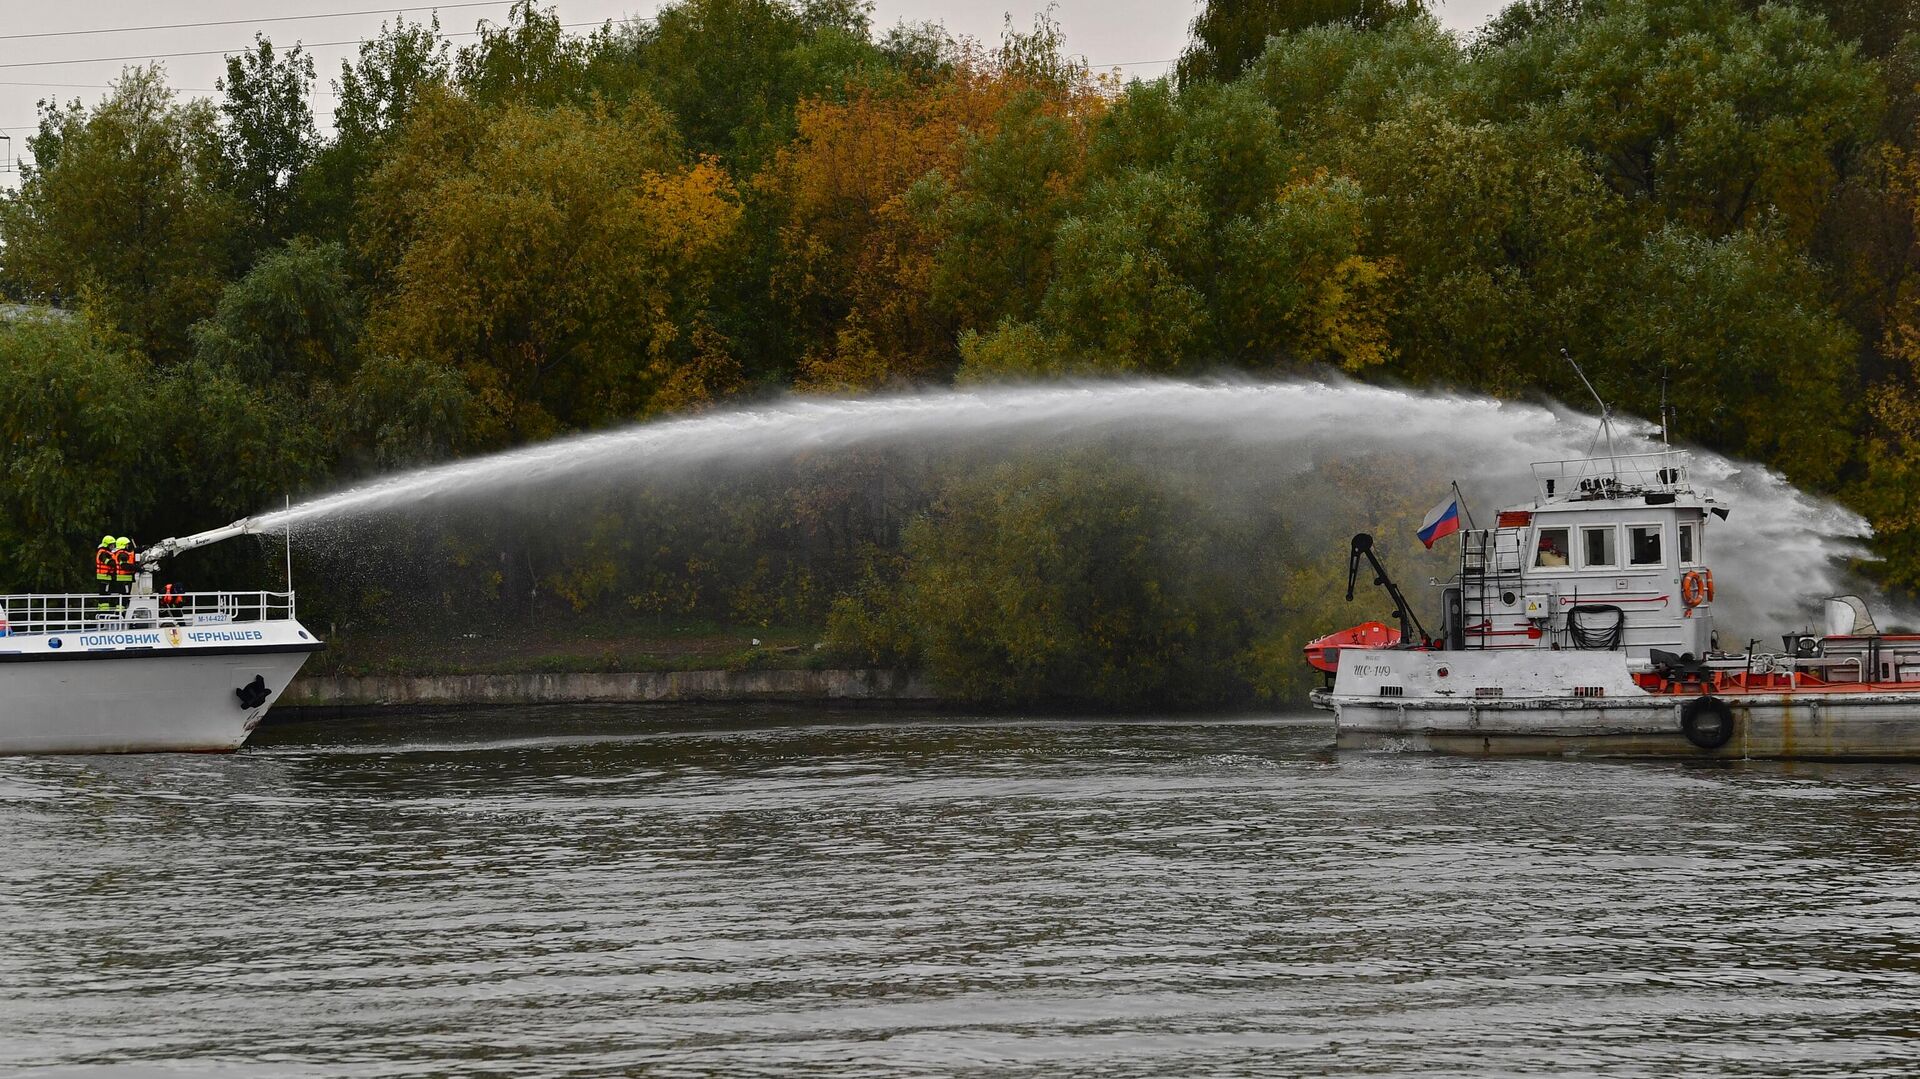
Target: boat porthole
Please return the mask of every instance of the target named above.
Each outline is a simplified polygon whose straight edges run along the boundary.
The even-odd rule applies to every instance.
[[[49,649],[58,649],[62,646],[62,642],[59,637],[49,638],[48,645]]]
[[[1442,678],[1448,677],[1450,673],[1449,668],[1442,666],[1437,669],[1437,675]]]
[[[298,631],[298,636],[302,639],[308,639],[308,634],[303,630]]]
[[[1501,597],[1502,603],[1507,606],[1513,606],[1517,601],[1517,594],[1512,591],[1504,591]]]

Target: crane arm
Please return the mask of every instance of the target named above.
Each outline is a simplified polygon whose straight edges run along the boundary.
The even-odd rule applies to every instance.
[[[1374,572],[1375,584],[1384,588],[1395,607],[1394,614],[1399,623],[1401,641],[1409,646],[1414,642],[1425,642],[1430,638],[1404,595],[1393,581],[1373,549],[1374,541],[1370,534],[1358,533],[1351,540],[1348,580],[1346,595],[1348,601],[1353,600],[1361,558],[1365,558]]]
[[[145,549],[141,554],[141,564],[143,569],[150,564],[154,565],[171,556],[243,535],[256,534],[262,530],[256,518],[249,517],[221,527],[183,537],[165,539]]]

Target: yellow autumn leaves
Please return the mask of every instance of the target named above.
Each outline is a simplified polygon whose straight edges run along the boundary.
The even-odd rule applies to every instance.
[[[560,429],[562,416],[574,425],[606,422],[658,407],[655,396],[670,388],[675,406],[691,405],[738,380],[736,369],[698,315],[715,272],[714,260],[738,230],[742,209],[732,182],[712,161],[679,162],[670,124],[658,110],[639,104],[617,112],[603,108],[509,106],[490,114],[450,96],[429,107],[374,178],[369,198],[395,230],[375,233],[362,248],[392,282],[369,317],[369,337],[378,350],[433,359],[462,369],[484,408],[477,435],[482,442],[544,437]]]

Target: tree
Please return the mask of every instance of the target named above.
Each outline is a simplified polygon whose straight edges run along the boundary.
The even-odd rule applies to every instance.
[[[1013,312],[1030,313],[1045,288],[1052,233],[1079,182],[1089,125],[1105,105],[1083,64],[1061,55],[1057,29],[1043,19],[1032,34],[1011,33],[992,54],[971,47],[954,53],[942,75],[850,85],[844,100],[808,98],[795,107],[796,137],[776,153],[754,184],[779,216],[780,255],[771,284],[805,334],[799,381],[808,387],[847,389],[933,375],[953,368],[956,330]]]
[[[850,598],[835,609],[836,638],[843,646],[885,659],[888,651],[916,654],[942,689],[963,699],[1013,703],[1072,701],[1126,709],[1220,703],[1246,691],[1229,673],[1252,636],[1243,597],[1248,579],[1213,568],[1252,564],[1253,539],[1197,500],[1168,490],[1146,473],[1115,463],[1110,456],[1090,454],[1066,461],[1007,463],[949,483],[930,513],[908,526],[897,585],[870,584],[867,604]]]
[[[848,0],[810,0],[797,4],[781,0],[684,0],[663,7],[653,21],[633,29],[633,53],[644,71],[647,91],[671,112],[691,152],[715,155],[749,174],[791,134],[792,107],[804,97],[835,97],[864,64],[880,65],[884,59],[868,38],[867,9]]]
[[[333,117],[339,140],[369,146],[381,144],[408,122],[429,88],[445,86],[450,76],[449,44],[442,38],[437,13],[426,23],[410,24],[398,17],[391,28],[383,21],[379,35],[360,44],[355,61],[342,61],[340,77],[333,85],[340,101]]]
[[[515,104],[538,106],[584,102],[587,95],[586,75],[588,52],[586,40],[565,34],[554,8],[540,8],[534,0],[515,0],[501,26],[481,21],[476,42],[459,50],[456,67],[456,81],[471,98],[484,104]]]
[[[1244,76],[1271,108],[1282,139],[1294,154],[1321,161],[1339,156],[1340,147],[1363,137],[1371,126],[1396,118],[1406,106],[1420,97],[1443,102],[1468,98],[1473,70],[1455,37],[1434,19],[1425,15],[1399,20],[1376,32],[1344,24],[1322,24],[1275,37]]]
[[[595,425],[641,414],[667,389],[680,404],[723,389],[736,368],[717,335],[700,332],[716,257],[727,248],[739,221],[739,204],[727,176],[710,162],[681,165],[666,115],[640,101],[618,112],[564,106],[540,111],[515,104],[490,115],[451,99],[425,108],[370,184],[364,250],[393,284],[372,309],[368,344],[373,353],[457,369],[477,400],[474,435],[482,445],[550,435],[565,427]]]
[[[1854,444],[1861,408],[1853,364],[1859,343],[1843,322],[1811,298],[1819,293],[1818,270],[1778,235],[1744,232],[1718,241],[1672,225],[1647,240],[1616,306],[1605,347],[1611,352],[1619,403],[1643,415],[1655,415],[1660,374],[1670,371],[1678,416],[1676,434],[1764,462],[1800,484],[1826,489],[1835,484]]]
[[[1238,77],[1266,48],[1272,36],[1322,25],[1337,24],[1363,30],[1377,30],[1426,10],[1422,0],[1209,0],[1191,25],[1192,44],[1176,66],[1176,80],[1183,90],[1204,81],[1230,82]]]
[[[1107,103],[1084,85],[1051,95],[1038,87],[1021,89],[1000,109],[993,123],[967,128],[957,171],[926,179],[916,197],[930,208],[942,236],[932,269],[933,302],[962,327],[990,326],[1005,318],[1034,318],[1053,274],[1054,234],[1078,204],[1087,170],[1091,133]]]
[[[1728,2],[1702,4],[1672,0],[1621,0],[1582,20],[1548,19],[1522,38],[1487,53],[1478,67],[1486,106],[1493,118],[1537,121],[1551,140],[1585,151],[1612,188],[1653,212],[1715,237],[1773,217],[1802,244],[1810,235],[1853,152],[1875,129],[1882,101],[1873,67],[1833,33],[1822,19],[1792,7],[1767,4],[1750,13]]]
[[[246,275],[226,289],[213,316],[193,328],[197,357],[212,367],[257,385],[280,383],[296,386],[307,393],[322,392],[351,376],[361,319],[360,306],[347,265],[345,246],[297,238],[281,249],[263,256]]]
[[[0,492],[0,579],[9,592],[39,592],[82,587],[92,578],[80,555],[103,533],[131,528],[154,491],[150,448],[157,429],[144,364],[108,347],[82,320],[0,323],[0,464],[11,479]]]
[[[428,24],[410,24],[398,18],[391,27],[383,22],[380,34],[360,44],[356,59],[342,62],[340,77],[332,83],[339,100],[334,115],[335,139],[322,147],[300,181],[298,213],[302,227],[310,234],[344,241],[361,183],[378,165],[395,133],[403,128],[426,97],[448,85],[451,67],[448,42],[441,36],[437,13]]]
[[[227,75],[215,83],[220,92],[227,186],[251,211],[256,249],[278,241],[284,235],[294,186],[316,152],[319,140],[308,101],[314,82],[314,61],[297,45],[280,55],[265,37],[256,33],[254,50],[227,57]]]
[[[1044,323],[1064,333],[1098,368],[1121,371],[1179,371],[1213,352],[1214,341],[1203,284],[1211,275],[1211,220],[1200,189],[1190,181],[1161,171],[1132,169],[1091,186],[1083,212],[1062,224],[1054,251],[1055,275],[1041,310]]]
[[[0,203],[0,266],[18,288],[62,302],[88,304],[152,360],[173,360],[187,352],[189,326],[213,308],[232,262],[240,209],[222,189],[221,141],[213,107],[203,100],[178,105],[158,66],[126,70],[95,109],[42,103],[38,132],[27,141],[35,162],[23,165],[20,189]]]
[[[1403,283],[1386,323],[1398,357],[1386,370],[1419,382],[1468,385],[1503,395],[1538,389],[1567,398],[1585,394],[1566,364],[1549,362],[1562,347],[1588,358],[1626,266],[1633,265],[1638,235],[1618,196],[1593,172],[1584,156],[1518,126],[1461,120],[1439,101],[1422,95],[1338,147],[1341,166],[1369,196],[1364,202],[1369,247],[1393,261]]]

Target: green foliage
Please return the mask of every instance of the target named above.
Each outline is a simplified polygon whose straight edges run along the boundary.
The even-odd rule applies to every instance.
[[[231,262],[240,221],[239,207],[221,188],[221,141],[214,109],[205,101],[177,104],[158,67],[127,70],[99,106],[89,110],[75,102],[62,108],[43,103],[38,132],[26,141],[36,161],[23,166],[21,188],[0,203],[0,270],[16,290],[68,304],[86,304],[148,357],[158,361],[176,360],[186,352],[189,326],[214,308]]]
[[[1321,25],[1275,38],[1244,78],[1275,111],[1278,126],[1288,141],[1311,150],[1316,142],[1338,143],[1362,135],[1373,125],[1391,119],[1407,104],[1421,98],[1449,102],[1462,95],[1468,69],[1458,42],[1430,17],[1401,19],[1385,30],[1371,32],[1344,25]]]
[[[1184,89],[1208,80],[1224,82],[1237,78],[1266,48],[1270,37],[1328,23],[1364,30],[1377,30],[1422,12],[1424,5],[1420,0],[1209,0],[1191,25],[1193,44],[1180,59],[1177,69],[1178,82]]]
[[[1384,362],[1393,351],[1384,325],[1394,264],[1366,251],[1365,194],[1358,185],[1320,170],[1301,176],[1278,133],[1273,112],[1249,86],[1205,87],[1174,96],[1164,84],[1135,84],[1098,125],[1091,138],[1089,173],[1097,177],[1055,231],[1048,284],[1032,334],[1002,324],[993,343],[976,335],[962,338],[971,378],[987,370],[1191,371],[1224,362],[1253,366],[1326,361],[1357,371]]]
[[[1614,324],[1615,367],[1633,378],[1627,402],[1643,414],[1654,414],[1659,373],[1670,370],[1679,411],[1678,434],[1728,447],[1739,455],[1768,463],[1803,485],[1831,488],[1854,445],[1861,400],[1851,367],[1859,344],[1853,333],[1829,313],[1809,308],[1803,297],[1818,290],[1817,275],[1805,259],[1775,237],[1744,232],[1719,242],[1673,227],[1647,240]],[[1779,347],[1782,341],[1795,342],[1790,353]]]
[[[671,114],[690,151],[718,155],[749,170],[790,134],[792,107],[806,95],[835,94],[863,64],[879,62],[880,54],[869,41],[866,9],[846,0],[808,0],[803,5],[777,0],[687,0],[663,8],[653,22],[634,29],[632,50],[645,76],[643,85]]]
[[[739,219],[738,201],[726,176],[708,164],[680,168],[675,138],[664,114],[639,99],[618,112],[563,106],[541,111],[513,105],[489,114],[458,101],[430,107],[370,182],[369,205],[386,215],[370,223],[379,238],[367,254],[387,266],[394,286],[374,307],[368,345],[378,353],[460,370],[478,405],[475,435],[484,444],[552,435],[564,425],[596,425],[640,414],[663,392],[683,404],[723,390],[731,362],[718,336],[701,333],[700,309],[713,272],[711,258],[730,237]]]
[[[1249,642],[1252,629],[1238,600],[1251,581],[1253,538],[1223,522],[1223,514],[1096,455],[1069,462],[1003,465],[948,485],[930,514],[908,526],[895,587],[871,586],[864,602],[849,600],[835,609],[835,642],[877,659],[917,656],[942,690],[966,699],[1005,703],[1076,702],[1123,708],[1174,707],[1227,703],[1247,691],[1244,684],[1222,676]]]
[[[294,401],[259,391],[194,361],[162,372],[123,351],[81,319],[0,324],[0,458],[10,481],[0,498],[0,583],[10,591],[46,591],[62,584],[84,589],[92,574],[81,553],[105,531],[139,535],[142,528],[181,534],[258,510],[263,491],[291,491],[299,488],[320,455],[315,435],[296,420]]]
[[[1084,164],[1085,136],[1075,118],[1048,108],[1049,100],[1038,91],[1024,91],[1003,107],[991,134],[968,132],[954,183],[939,175],[929,176],[913,194],[926,214],[938,219],[943,236],[930,285],[933,300],[965,324],[988,325],[1002,317],[1026,318],[1035,315],[1052,273],[1052,245],[1058,228],[1070,211]]]
[[[343,245],[298,239],[260,259],[250,271],[226,289],[212,318],[194,327],[195,353],[202,361],[252,384],[292,383],[289,388],[311,391],[314,383],[337,384],[350,374],[360,322],[359,305]]]
[[[344,241],[362,181],[376,168],[396,133],[405,127],[427,96],[446,87],[451,77],[450,45],[441,37],[437,13],[428,24],[410,24],[398,17],[391,27],[383,22],[380,34],[360,44],[356,59],[342,62],[340,77],[332,84],[339,100],[334,114],[335,138],[319,148],[310,167],[301,175],[296,196],[299,221],[312,235]]]
[[[1613,189],[1709,235],[1723,235],[1765,216],[1776,216],[1799,239],[1811,231],[1849,153],[1874,130],[1882,97],[1874,69],[1819,18],[1792,7],[1770,4],[1749,11],[1731,3],[1684,0],[1620,0],[1581,20],[1547,19],[1522,38],[1486,54],[1478,68],[1489,108],[1500,118],[1526,116],[1557,142],[1583,150]]]
[[[81,560],[85,546],[127,521],[129,510],[151,498],[154,476],[142,467],[152,438],[154,413],[148,392],[149,366],[105,344],[83,322],[0,323],[0,455],[8,481],[0,490],[0,578],[8,591],[49,591],[59,586],[84,587],[92,572]]]
[[[318,138],[308,101],[314,82],[314,61],[297,45],[279,55],[269,41],[256,33],[254,49],[227,57],[227,75],[215,83],[221,95],[226,186],[251,210],[256,247],[275,241],[283,236],[295,181],[316,153]]]
[[[502,24],[480,23],[477,42],[460,50],[455,67],[457,84],[473,99],[484,104],[517,104],[527,106],[549,106],[564,103],[585,104],[589,91],[586,78],[589,42],[565,34],[554,7],[541,8],[534,0],[515,0]]]
[[[1869,514],[1891,584],[1920,589],[1920,218],[1920,39],[1910,6],[1835,0],[1524,0],[1464,41],[1410,0],[1219,0],[1204,7],[1176,78],[1125,84],[1093,76],[1049,17],[986,47],[919,25],[873,34],[866,7],[846,0],[676,0],[649,18],[570,35],[553,8],[522,0],[457,51],[432,23],[394,22],[340,69],[332,134],[313,128],[311,61],[262,40],[231,58],[216,101],[178,102],[157,68],[128,70],[99,104],[44,107],[18,191],[0,196],[0,292],[77,311],[74,320],[0,325],[0,403],[11,478],[0,535],[10,582],[41,587],[85,573],[89,532],[194,530],[273,505],[287,492],[783,387],[836,393],[947,380],[1335,368],[1400,383],[1585,401],[1558,350],[1569,349],[1617,408],[1651,414],[1666,379],[1682,438],[1766,463]],[[1005,701],[1057,697],[1138,707],[1298,695],[1297,643],[1330,623],[1340,538],[1296,519],[1256,557],[1246,527],[1132,471],[1091,462],[998,465],[951,484],[899,456],[714,478],[710,490],[607,499],[578,530],[535,529],[514,520],[392,522],[314,561],[329,617],[372,623],[392,604],[442,617],[696,618],[737,625],[835,623],[843,655],[926,665],[958,693]],[[1402,531],[1422,499],[1368,488],[1361,512],[1378,531]],[[1215,565],[1240,567],[1226,594]]]

